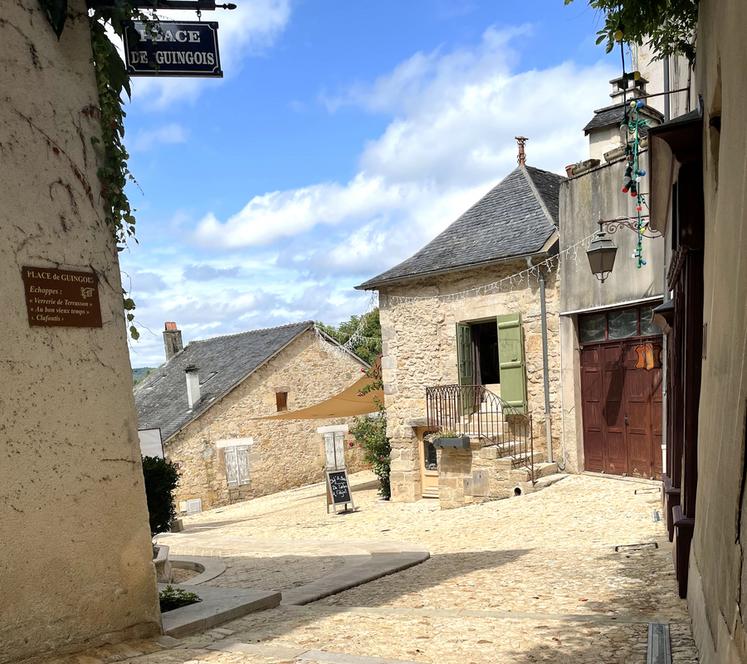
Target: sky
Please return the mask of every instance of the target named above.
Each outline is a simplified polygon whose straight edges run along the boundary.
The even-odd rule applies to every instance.
[[[238,0],[238,10],[203,13],[203,20],[218,20],[223,79],[137,78],[126,111],[126,142],[136,183],[128,191],[136,211],[138,240],[120,254],[124,285],[136,302],[140,340],[129,342],[132,366],[156,366],[164,361],[161,332],[165,321],[176,321],[186,341],[306,320],[335,324],[370,309],[372,296],[353,287],[408,257],[440,232],[516,166],[516,135],[528,136],[527,161],[532,166],[564,174],[564,166],[588,157],[583,128],[597,108],[608,104],[609,80],[618,74],[615,61],[593,42],[602,19],[581,0],[565,7],[562,0]],[[174,12],[182,19],[195,19],[191,12]]]

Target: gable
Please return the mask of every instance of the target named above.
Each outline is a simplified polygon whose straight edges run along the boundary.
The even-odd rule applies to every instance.
[[[134,393],[140,429],[159,427],[164,441],[207,410],[221,397],[230,391],[257,369],[278,353],[301,334],[315,329],[312,320],[300,323],[195,341],[152,373],[137,386]],[[188,406],[185,377],[185,369],[191,365],[199,368],[201,398],[191,411]]]
[[[557,229],[560,183],[566,179],[559,175],[531,167],[519,166],[433,240],[408,259],[357,287],[359,289],[373,289],[382,285],[416,277],[472,267],[497,261],[540,253]]]

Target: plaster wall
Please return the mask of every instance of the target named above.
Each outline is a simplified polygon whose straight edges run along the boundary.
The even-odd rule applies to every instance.
[[[578,316],[574,312],[608,308],[626,303],[662,295],[664,278],[664,238],[643,239],[643,252],[647,265],[638,268],[632,255],[635,251],[636,233],[625,227],[608,235],[618,247],[614,269],[604,283],[599,282],[591,272],[585,252],[588,240],[560,264],[562,287],[560,297],[561,322],[560,327],[560,348],[563,379],[561,384],[562,396],[562,430],[567,452],[568,470],[578,472],[584,469],[580,380],[580,347],[577,328]],[[560,198],[560,249],[573,246],[596,232],[598,228],[597,220],[630,217],[635,214],[635,199],[622,193],[626,160],[621,160],[599,166],[561,183]],[[642,191],[648,192],[647,177],[643,176],[640,185]],[[648,153],[643,153],[642,168],[648,170]]]
[[[705,326],[699,418],[698,455],[698,485],[693,546],[691,551],[688,600],[693,619],[693,628],[703,664],[747,661],[747,516],[747,463],[745,459],[745,424],[747,420],[747,259],[747,125],[743,119],[747,102],[747,51],[744,46],[744,35],[747,30],[747,5],[741,0],[701,0],[697,44],[697,84],[704,103],[704,191],[705,195],[704,320]],[[721,115],[721,132],[710,126],[710,118]]]
[[[442,275],[382,289],[379,297],[383,347],[382,366],[387,412],[387,431],[392,444],[391,480],[393,501],[412,501],[421,498],[420,459],[415,427],[423,425],[426,414],[425,387],[457,383],[456,322],[496,318],[500,314],[521,313],[525,347],[528,406],[533,418],[535,447],[538,451],[545,450],[543,373],[539,285],[535,277],[498,292],[448,298],[451,294],[481,286],[527,269],[526,259],[493,266]],[[560,456],[560,410],[559,389],[560,375],[558,322],[559,288],[557,272],[548,273],[546,287],[550,380],[551,416],[554,450]],[[426,298],[417,300],[397,300],[396,295]]]
[[[181,477],[177,492],[177,501],[200,498],[204,509],[324,480],[325,463],[323,437],[316,430],[319,426],[331,424],[353,424],[353,417],[330,420],[252,420],[252,418],[276,414],[276,390],[288,391],[288,411],[304,408],[329,398],[360,378],[363,365],[345,352],[318,338],[314,332],[309,331],[300,336],[274,358],[261,367],[230,393],[165,443],[165,456],[180,464]],[[249,484],[229,488],[226,479],[224,450],[215,446],[218,441],[237,438],[253,438],[249,456]],[[349,472],[356,472],[367,467],[363,459],[363,452],[350,434],[346,434],[346,462]]]
[[[90,140],[101,131],[91,111],[98,102],[92,66],[88,24],[83,0],[70,2],[70,18],[59,42],[36,0],[18,0],[4,4],[0,25],[0,307],[0,549],[0,663],[46,653],[59,654],[97,644],[159,633],[160,622],[125,331],[117,254],[110,229],[106,225],[97,172],[99,162]],[[20,267],[24,265],[97,271],[103,324],[102,328],[29,327]]]

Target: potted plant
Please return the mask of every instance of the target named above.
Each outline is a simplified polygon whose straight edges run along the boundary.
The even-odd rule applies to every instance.
[[[469,436],[459,434],[451,430],[443,430],[431,435],[430,442],[437,448],[470,449],[470,440]]]

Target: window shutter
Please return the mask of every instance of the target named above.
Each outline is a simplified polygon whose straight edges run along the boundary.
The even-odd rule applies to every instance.
[[[520,412],[527,413],[527,407],[525,365],[523,329],[520,314],[505,314],[497,317],[499,348],[501,398]]]
[[[238,479],[237,456],[235,447],[226,447],[224,450],[224,456],[227,482],[228,486],[238,486]]]
[[[237,477],[239,485],[249,484],[249,446],[237,446],[235,449],[236,457]]]
[[[468,324],[457,323],[456,328],[457,353],[458,371],[458,379],[459,385],[466,386],[473,385],[475,381],[474,360],[474,354],[472,344],[472,335],[470,327]],[[476,410],[474,390],[463,390],[461,397],[462,402],[461,407],[463,415],[470,414]]]

